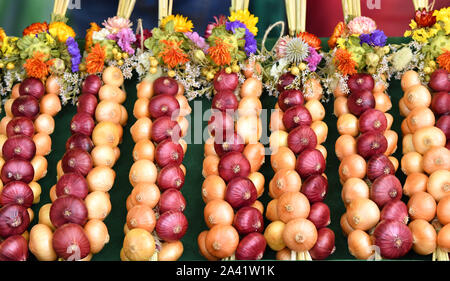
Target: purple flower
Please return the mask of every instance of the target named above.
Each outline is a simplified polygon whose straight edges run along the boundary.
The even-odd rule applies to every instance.
[[[245,34],[244,38],[245,42],[245,46],[244,49],[248,57],[251,54],[256,53],[257,49],[257,42],[253,34],[248,29],[245,24],[239,21],[234,21],[232,22],[226,22],[226,30],[233,32],[233,35],[236,31],[236,29],[241,28],[245,29]]]
[[[309,56],[304,60],[309,63],[308,64],[309,70],[314,72],[317,68],[317,67],[320,62],[322,58],[322,57],[313,47],[309,47]]]
[[[81,56],[79,48],[77,43],[73,37],[68,37],[68,38],[66,41],[67,50],[71,57],[71,68],[72,72],[76,72],[79,71],[79,65],[81,62],[82,57]]]
[[[200,36],[197,32],[188,32],[184,33],[195,45],[201,49],[206,52],[206,51],[209,47],[210,46],[206,43],[204,38]]]
[[[385,46],[387,39],[387,38],[383,31],[379,30],[376,30],[369,34],[361,34],[359,38],[360,38],[360,43],[361,45],[364,43],[368,44],[370,46],[381,46],[379,47]]]
[[[136,41],[136,37],[132,30],[129,28],[123,28],[118,32],[107,36],[108,39],[116,41],[120,48],[124,51],[131,55],[136,51],[132,48],[132,44]]]

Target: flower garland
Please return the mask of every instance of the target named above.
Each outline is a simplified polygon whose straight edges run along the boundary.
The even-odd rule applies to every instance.
[[[376,23],[370,18],[362,16],[355,17],[346,24],[343,22],[338,23],[329,39],[328,44],[331,50],[325,56],[326,65],[319,70],[320,76],[324,77],[324,85],[329,95],[338,88],[345,93],[349,92],[346,83],[349,75],[360,73],[367,73],[372,75],[376,83],[381,83],[387,86],[386,79],[390,79],[390,73],[388,56],[391,52],[391,46],[387,44],[387,37],[382,30],[377,29]]]
[[[85,37],[86,43],[86,49],[83,61],[80,66],[80,70],[88,74],[97,74],[103,71],[106,66],[113,65],[120,68],[125,78],[130,79],[132,76],[132,70],[137,66],[136,57],[135,44],[137,40],[136,36],[131,28],[132,24],[130,20],[117,16],[106,19],[102,24],[103,28],[95,23],[91,23]]]
[[[395,46],[395,52],[392,56],[391,61],[392,61],[391,72],[395,74],[395,79],[400,79],[405,72],[413,69],[417,69],[423,83],[428,83],[431,74],[438,68],[444,68],[448,71],[450,71],[450,13],[450,6],[439,10],[431,10],[421,9],[417,10],[414,17],[409,24],[410,30],[405,31],[404,36],[413,39],[410,43]]]
[[[10,93],[14,84],[21,81],[26,77],[31,77],[43,79],[52,74],[57,75],[61,90],[59,94],[64,105],[78,94],[79,75],[78,72],[81,61],[81,55],[78,45],[74,39],[76,35],[73,29],[63,22],[53,22],[49,24],[45,22],[39,22],[29,25],[23,32],[23,37],[15,37],[7,36],[3,31],[1,35],[0,54],[0,68],[3,68],[0,84],[0,95],[6,96]]]

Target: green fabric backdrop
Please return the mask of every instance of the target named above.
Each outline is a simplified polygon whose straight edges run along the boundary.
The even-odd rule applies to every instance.
[[[114,186],[110,192],[112,205],[112,210],[105,222],[108,227],[110,237],[110,241],[100,253],[94,256],[93,260],[101,261],[108,260],[120,260],[119,255],[124,236],[123,229],[126,218],[125,202],[132,188],[128,180],[128,172],[133,162],[132,157],[132,151],[134,144],[129,131],[135,119],[132,113],[134,103],[136,99],[136,86],[137,82],[135,78],[125,82],[127,98],[124,104],[129,114],[129,119],[124,131],[123,143],[119,146],[121,150],[121,156],[114,168],[116,172],[116,180]],[[197,248],[197,235],[206,228],[203,218],[203,209],[205,205],[201,197],[201,185],[203,181],[202,173],[203,144],[190,144],[183,163],[187,168],[187,175],[185,184],[182,190],[187,202],[185,213],[189,222],[189,227],[186,235],[182,240],[184,247],[184,253],[180,260],[204,260]],[[324,202],[330,206],[332,219],[330,227],[336,234],[336,251],[328,260],[340,260],[355,259],[349,254],[346,239],[340,228],[339,220],[345,209],[340,197],[341,189],[338,173],[339,162],[334,152],[334,144],[339,135],[336,126],[337,119],[333,114],[333,102],[325,103],[326,113],[325,121],[330,129],[325,145],[328,152],[326,173],[329,180],[329,192]],[[56,182],[56,164],[62,157],[65,151],[65,143],[70,135],[69,123],[76,110],[75,106],[68,105],[55,117],[56,128],[52,138],[53,142],[51,154],[47,157],[48,161],[48,175],[40,181],[42,188],[42,193],[40,202],[32,207],[35,213],[35,218],[32,224],[37,223],[37,218],[40,207],[45,204],[50,202],[49,195],[49,190]],[[393,129],[401,136],[400,126],[402,119],[399,114],[398,107],[398,102],[403,93],[399,81],[391,81],[388,91],[392,99],[393,108],[390,112],[394,117]],[[268,195],[268,184],[274,173],[270,165],[270,158],[268,155],[261,171],[266,176],[266,185],[264,195],[259,199],[266,205],[270,199]],[[273,109],[276,102],[275,98],[264,93],[261,98],[263,109]],[[409,260],[431,260],[431,256],[418,256],[412,252],[403,258]],[[201,99],[203,111],[209,109],[211,105],[210,99]],[[264,259],[274,259],[276,253],[267,248]],[[394,156],[401,160],[401,141],[399,141],[397,151]],[[402,42],[403,38],[389,38],[390,43]],[[397,175],[404,183],[405,176],[399,171]],[[326,38],[322,38],[324,49],[326,44]],[[202,125],[202,131],[206,126],[206,120]],[[190,128],[191,132],[195,129],[193,123]],[[194,109],[193,101],[189,104]]]

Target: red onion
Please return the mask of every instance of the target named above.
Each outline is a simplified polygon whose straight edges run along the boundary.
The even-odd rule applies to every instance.
[[[65,195],[71,195],[83,199],[86,197],[89,192],[88,184],[85,178],[81,174],[70,172],[72,173],[67,173],[61,176],[58,181],[55,188],[56,194],[58,198]]]
[[[296,154],[300,153],[306,149],[311,149],[317,147],[317,137],[314,131],[311,127],[307,126],[299,126],[290,131],[288,135],[287,142],[289,148]]]
[[[161,194],[159,204],[159,213],[162,214],[168,211],[178,211],[183,212],[186,206],[186,201],[184,197],[180,191],[176,189],[172,188],[165,191]]]
[[[38,115],[40,110],[38,100],[32,96],[31,96],[25,95],[27,96],[20,96],[14,100],[12,104],[11,109],[12,112],[15,117],[26,117],[34,120]]]
[[[229,90],[224,90],[226,91],[222,91],[215,94],[212,100],[212,108],[215,109],[226,112],[227,111],[235,111],[238,107],[238,101],[233,91]]]
[[[357,140],[357,150],[359,155],[366,159],[378,154],[383,154],[386,150],[388,145],[387,140],[383,134],[375,132],[368,132],[359,136]]]
[[[253,232],[245,236],[239,243],[236,249],[235,256],[237,260],[258,260],[262,259],[266,246],[266,241],[263,235],[257,232]]]
[[[393,175],[383,175],[377,178],[372,184],[370,191],[370,198],[381,208],[386,204],[391,201],[396,201],[401,199],[402,195],[402,186],[398,178]]]
[[[219,157],[220,157],[229,152],[235,151],[238,152],[242,152],[244,149],[244,141],[240,135],[235,132],[227,134],[223,136],[216,135],[214,141],[214,148]]]
[[[21,235],[15,235],[9,237],[0,244],[0,261],[26,261],[28,258],[28,243],[26,239]]]
[[[290,108],[284,112],[282,120],[284,125],[288,131],[298,126],[310,126],[312,122],[312,117],[310,113],[307,108],[302,105],[298,105]]]
[[[181,134],[181,129],[177,122],[173,120],[169,117],[168,116],[164,116],[155,120],[152,125],[151,130],[151,136],[152,140],[158,143],[166,139],[171,138],[176,141],[180,138]]]
[[[443,115],[437,121],[435,126],[442,130],[446,136],[446,139],[449,140],[450,138],[450,115]]]
[[[297,76],[295,76],[289,72],[282,74],[278,80],[277,86],[277,90],[281,93],[282,91],[286,90],[286,87],[292,84],[296,77]]]
[[[20,205],[26,208],[30,208],[33,203],[34,197],[33,192],[29,185],[23,182],[19,181],[12,181],[5,185],[2,190],[0,196],[0,204],[3,206],[10,204],[15,204]]]
[[[156,232],[159,237],[167,242],[171,242],[179,240],[185,235],[188,226],[188,222],[185,216],[182,212],[178,211],[167,211],[160,216],[156,223]]]
[[[157,164],[161,167],[168,166],[166,165],[173,164],[180,165],[183,160],[184,155],[182,146],[178,143],[175,143],[169,139],[167,139],[158,144],[156,148],[155,155],[155,159]]]
[[[89,152],[93,149],[94,145],[93,142],[89,136],[83,134],[77,133],[73,135],[67,140],[67,141],[65,146],[66,150],[75,149],[80,149]]]
[[[230,152],[221,157],[218,165],[219,175],[227,182],[237,177],[244,177],[244,178],[248,176],[250,172],[250,164],[246,157],[242,153],[238,152]]]
[[[20,84],[19,89],[19,93],[21,96],[24,95],[28,95],[32,96],[37,99],[40,99],[45,93],[45,87],[41,80],[37,78],[31,77],[24,79]]]
[[[333,231],[331,229],[327,228],[322,228],[318,230],[316,244],[309,251],[310,255],[313,260],[323,260],[330,256],[330,255],[334,253],[335,249],[335,235]]]
[[[376,227],[373,234],[375,239],[375,245],[379,247],[381,256],[385,258],[392,259],[401,257],[408,253],[412,246],[413,241],[411,232],[409,228],[403,223],[396,221],[381,221]]]
[[[34,169],[30,162],[26,160],[18,159],[11,159],[6,161],[2,168],[1,173],[1,179],[5,185],[6,184],[12,181],[22,181],[26,183],[30,183],[34,177]]]
[[[81,149],[70,149],[63,155],[62,162],[62,168],[64,173],[77,172],[84,176],[86,176],[92,168],[92,161],[91,157],[89,153]]]
[[[395,173],[395,168],[391,161],[390,161],[388,157],[383,154],[378,154],[373,156],[368,160],[367,165],[367,176],[369,180],[373,181],[377,178],[383,175],[387,175],[389,174],[394,175]]]
[[[450,93],[448,92],[439,92],[434,94],[432,99],[431,106],[432,111],[437,115],[442,115],[450,113]]]
[[[70,129],[72,134],[79,133],[88,136],[90,136],[95,126],[95,122],[91,115],[87,113],[82,112],[74,115],[71,121],[70,125]]]
[[[68,223],[56,229],[53,235],[52,244],[54,250],[59,257],[65,260],[69,261],[73,261],[80,260],[86,257],[90,252],[90,244],[88,238],[85,233],[83,228],[79,224]]]
[[[325,167],[326,165],[325,160],[322,154],[319,150],[315,149],[305,149],[298,157],[296,163],[296,170],[302,178],[306,178],[310,176],[310,175],[321,174],[325,171]]]
[[[180,112],[180,105],[177,99],[172,95],[160,95],[152,98],[149,103],[149,107],[148,105],[150,116],[153,118],[158,118],[164,116],[169,116],[167,117],[175,118],[179,116]]]
[[[444,91],[445,92],[450,92],[450,73],[446,71],[447,70],[441,68],[434,71],[430,77],[429,86],[431,88],[435,91],[438,92]]]
[[[357,116],[359,116],[365,111],[371,108],[375,108],[375,99],[371,91],[365,90],[362,91],[353,93],[348,96],[347,103],[348,108],[351,113]]]
[[[73,223],[78,224],[83,226],[87,220],[88,212],[85,204],[83,200],[77,197],[70,195],[65,195],[57,198],[52,204],[50,210],[50,219],[53,225],[57,228],[67,223]]]
[[[308,177],[301,186],[301,192],[307,197],[310,202],[310,203],[314,203],[323,201],[327,193],[328,187],[328,182],[326,178],[320,174],[316,174]]]
[[[98,103],[97,98],[95,95],[91,94],[83,94],[78,98],[77,107],[77,111],[78,113],[83,112],[88,114],[92,116],[94,116]]]
[[[249,178],[238,177],[231,180],[227,185],[225,193],[225,199],[234,209],[238,209],[243,207],[252,205],[257,198],[257,192],[256,188],[253,183]]]
[[[296,89],[290,89],[282,91],[278,98],[278,104],[281,110],[285,111],[291,107],[298,105],[303,105],[304,101],[303,93],[300,90]]]
[[[407,224],[409,219],[408,214],[408,209],[405,203],[400,200],[396,200],[398,201],[390,201],[385,205],[381,211],[380,218],[380,220],[392,220]]]
[[[176,95],[178,91],[178,84],[176,80],[172,78],[168,77],[158,77],[153,83],[154,95],[167,94],[172,95]]]
[[[214,89],[218,92],[229,90],[229,91],[233,91],[237,88],[238,84],[238,77],[236,73],[226,73],[225,70],[220,70],[215,76],[213,83],[214,87]]]
[[[158,187],[162,190],[175,189],[180,190],[184,184],[185,180],[185,175],[183,171],[178,164],[169,164],[162,168],[159,172],[157,178],[157,183]]]
[[[234,121],[232,116],[226,112],[225,112],[214,110],[212,114],[208,123],[208,129],[212,136],[218,135],[222,136],[234,131]]]
[[[34,126],[34,124],[32,120],[26,117],[14,117],[7,125],[6,129],[7,135],[8,138],[17,135],[25,135],[29,137],[33,137],[35,131]]]
[[[330,215],[330,211],[329,206],[322,202],[317,202],[313,204],[312,204],[310,208],[310,212],[308,218],[316,227],[318,229],[324,228],[325,227],[329,225],[331,221]]]
[[[86,77],[82,84],[82,88],[81,90],[82,94],[88,94],[97,95],[102,85],[102,81],[101,80],[97,75],[91,74]]]
[[[260,211],[253,207],[247,206],[243,207],[237,211],[234,217],[233,225],[236,229],[241,235],[246,235],[253,232],[259,232],[261,233],[264,229],[264,220],[262,215]]]
[[[370,109],[366,110],[359,118],[358,126],[361,133],[369,132],[371,131],[375,132],[379,132],[381,133],[385,131],[387,127],[387,119],[384,113],[379,110],[370,108]]]
[[[36,151],[36,146],[32,138],[24,135],[18,135],[10,137],[6,140],[2,148],[2,152],[4,160],[8,160],[13,158],[26,160],[30,161],[34,158]]]
[[[350,76],[347,82],[348,87],[352,94],[353,93],[354,93],[362,91],[372,91],[374,87],[374,80],[370,74],[361,73],[357,73]]]
[[[4,206],[0,209],[0,237],[5,238],[15,235],[20,235],[25,232],[28,227],[30,223],[30,219],[29,214],[26,208],[20,205],[13,204]]]

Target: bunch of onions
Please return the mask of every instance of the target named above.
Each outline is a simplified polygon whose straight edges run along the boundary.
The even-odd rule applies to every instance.
[[[350,76],[347,85],[350,92],[348,96],[340,91],[335,91],[335,114],[338,118],[337,127],[340,137],[336,140],[335,152],[340,161],[339,172],[340,180],[343,187],[341,196],[346,206],[346,212],[341,219],[341,224],[344,234],[348,236],[348,245],[350,253],[357,259],[384,258],[398,258],[404,255],[410,250],[411,246],[408,242],[411,234],[407,226],[408,218],[405,204],[400,200],[402,196],[402,186],[399,180],[394,175],[398,167],[398,162],[392,155],[397,147],[397,133],[392,130],[393,116],[387,112],[392,106],[389,96],[385,92],[386,88],[383,81],[375,82],[371,74],[358,73]],[[379,230],[372,240],[369,233],[375,227]],[[396,242],[390,243],[390,235],[402,237]],[[397,247],[405,237],[405,243],[402,243],[401,251],[397,251]],[[379,247],[382,253],[374,252],[375,246]],[[378,227],[382,222],[386,222],[384,227]]]
[[[432,260],[449,261],[449,250],[448,243],[450,236],[447,231],[443,231],[450,221],[446,219],[450,211],[448,200],[450,193],[450,153],[449,149],[450,123],[450,84],[449,73],[443,69],[438,69],[431,75],[428,86],[422,85],[417,72],[408,70],[402,77],[402,87],[404,94],[399,103],[401,115],[405,117],[402,124],[403,142],[403,155],[401,163],[403,173],[407,176],[403,190],[409,198],[407,211],[412,220],[409,225],[413,238],[413,250],[420,255],[432,255]]]
[[[327,137],[328,127],[323,121],[325,114],[325,109],[320,100],[322,96],[322,89],[319,82],[314,88],[303,87],[303,89],[284,89],[294,81],[286,78],[292,74],[288,73],[285,77],[275,109],[271,114],[270,125],[271,132],[270,143],[272,152],[271,163],[275,174],[269,185],[269,194],[272,198],[267,207],[266,217],[271,223],[267,226],[264,235],[270,248],[278,253],[277,258],[282,257],[284,252],[289,253],[286,258],[292,260],[323,260],[330,256],[335,250],[335,241],[334,232],[327,227],[330,223],[330,208],[323,202],[328,190],[328,182],[324,173],[325,169],[326,149],[323,145]],[[308,120],[302,123],[295,120]],[[308,81],[305,85],[312,84]]]
[[[211,137],[205,144],[205,158],[203,162],[203,175],[205,179],[202,186],[202,197],[206,205],[204,211],[204,219],[209,229],[202,232],[198,237],[198,245],[201,253],[207,260],[258,260],[262,258],[266,247],[266,242],[262,233],[264,228],[263,213],[263,204],[257,200],[264,192],[264,176],[258,172],[264,161],[264,147],[259,141],[261,134],[261,122],[260,115],[262,106],[259,98],[262,92],[262,85],[261,81],[249,74],[243,83],[239,85],[238,74],[227,68],[216,73],[214,80],[215,93],[212,102],[212,112],[211,121],[208,127]]]
[[[54,260],[58,258],[69,261],[76,260],[89,260],[93,254],[100,252],[109,240],[108,230],[103,221],[111,211],[111,204],[108,192],[114,184],[115,173],[113,167],[117,157],[114,150],[119,148],[114,144],[105,144],[105,139],[121,124],[98,118],[98,106],[103,102],[110,102],[116,93],[123,91],[118,87],[112,85],[108,73],[117,71],[122,72],[116,67],[107,67],[104,72],[102,78],[96,75],[88,75],[82,83],[81,94],[77,103],[77,112],[73,117],[70,124],[71,137],[66,141],[66,152],[58,164],[57,183],[50,190],[52,203],[43,206],[39,213],[39,223],[32,230],[30,234],[30,250],[39,260]],[[111,131],[98,133],[102,128],[102,122],[109,122],[114,125],[107,128]],[[102,108],[102,116],[108,116],[107,108]],[[111,107],[111,111],[115,108]]]
[[[186,207],[186,201],[180,190],[184,185],[186,169],[181,163],[187,147],[186,143],[182,138],[187,132],[188,123],[186,117],[190,113],[191,109],[185,96],[183,86],[174,79],[167,76],[162,76],[152,81],[144,80],[137,85],[137,94],[138,98],[135,103],[133,113],[136,120],[130,131],[135,144],[132,155],[134,162],[129,173],[130,182],[133,187],[131,194],[127,197],[127,220],[125,226],[125,237],[121,254],[121,260],[138,261],[174,261],[179,259],[183,253],[183,245],[180,239],[185,235],[188,225],[187,219],[183,213]]]
[[[0,133],[2,141],[1,149],[2,167],[1,172],[2,190],[0,194],[0,204],[5,208],[17,207],[30,208],[32,204],[40,202],[41,187],[37,182],[47,174],[47,161],[45,157],[51,150],[51,139],[49,135],[53,133],[55,124],[54,116],[62,109],[58,95],[57,77],[51,76],[47,78],[46,85],[40,80],[35,78],[27,78],[19,84],[15,85],[11,96],[5,103],[6,116],[1,120]],[[28,247],[23,248],[23,241],[12,236],[3,243],[0,252],[4,260],[26,260],[28,256]],[[20,235],[27,229],[28,223],[19,218],[15,223],[14,229],[23,231],[14,235]],[[1,221],[7,220],[8,212],[3,212],[0,216]],[[3,227],[10,228],[9,223],[5,223]]]

